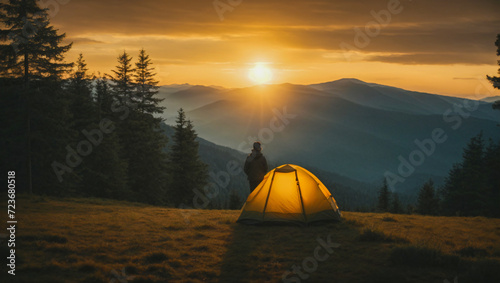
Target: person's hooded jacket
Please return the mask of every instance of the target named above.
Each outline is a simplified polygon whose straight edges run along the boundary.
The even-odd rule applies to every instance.
[[[268,168],[267,161],[263,154],[260,151],[253,149],[251,154],[247,156],[244,167],[244,172],[248,175],[248,180],[253,181],[261,181],[268,172]]]

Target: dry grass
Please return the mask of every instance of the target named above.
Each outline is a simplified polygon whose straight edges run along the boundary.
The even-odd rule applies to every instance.
[[[181,282],[279,282],[284,273],[308,257],[313,257],[318,238],[324,239],[330,234],[333,242],[340,244],[325,262],[319,262],[315,272],[308,274],[310,282],[442,282],[458,276],[460,282],[481,282],[477,280],[497,279],[495,271],[500,265],[500,219],[443,217],[344,212],[345,222],[309,227],[281,226],[248,226],[235,224],[240,211],[212,210],[201,211],[154,207],[123,202],[88,199],[59,199],[19,196],[17,214],[18,218],[17,245],[18,264],[15,277],[7,276],[3,266],[0,282],[111,282]],[[4,242],[2,244],[2,256],[7,253]]]
[[[382,214],[372,213],[345,213],[346,219],[358,222],[364,226],[381,231],[394,237],[406,239],[412,243],[443,251],[447,253],[453,253],[465,248],[473,248],[486,250],[493,253],[499,251],[500,245],[500,219],[493,219],[482,217],[443,217],[412,215]],[[386,219],[392,219],[390,222]]]

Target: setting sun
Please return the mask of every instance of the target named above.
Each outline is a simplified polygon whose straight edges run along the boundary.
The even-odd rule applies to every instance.
[[[273,74],[272,70],[263,63],[256,63],[255,67],[249,70],[248,76],[251,81],[257,84],[263,84],[268,83],[272,80],[273,76]]]

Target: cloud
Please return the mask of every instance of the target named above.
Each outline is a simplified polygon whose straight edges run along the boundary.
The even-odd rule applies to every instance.
[[[68,37],[64,40],[68,42],[73,42],[74,45],[95,44],[97,44],[106,43],[103,41],[97,40],[89,38],[75,37]]]
[[[262,0],[244,1],[232,11],[224,13],[225,20],[221,23],[211,1],[201,0],[171,1],[150,0],[140,1],[115,0],[101,1],[93,0],[79,1],[75,0],[63,5],[53,21],[56,26],[73,38],[73,42],[78,45],[110,42],[106,37],[122,37],[120,41],[123,46],[135,46],[138,38],[142,38],[141,44],[146,47],[168,39],[169,49],[184,50],[171,59],[193,60],[200,61],[193,53],[205,50],[219,61],[234,61],[234,54],[242,55],[252,53],[249,49],[260,50],[298,50],[342,52],[341,43],[356,47],[359,52],[369,54],[374,52],[388,55],[366,56],[367,60],[403,64],[492,64],[493,41],[500,28],[498,13],[500,2],[496,0],[470,1],[465,0],[449,1],[400,1],[401,13],[391,15],[388,26],[380,26],[380,33],[374,37],[368,37],[369,43],[361,48],[355,45],[355,38],[360,36],[354,28],[364,31],[366,25],[375,21],[373,15],[387,8],[389,1],[334,1],[322,0],[312,1],[284,0],[266,1]],[[317,54],[316,59],[322,59],[321,55]],[[218,45],[212,42],[221,41]]]
[[[394,52],[398,53],[405,52],[411,53],[422,52],[450,52],[459,53],[482,52],[491,52],[494,48],[494,39],[500,25],[500,20],[496,21],[484,21],[473,23],[465,22],[455,22],[454,25],[444,24],[440,26],[434,26],[427,23],[408,26],[390,26],[380,29],[378,35],[372,36],[365,31],[364,27],[357,29],[352,28],[332,30],[286,30],[276,31],[280,36],[275,41],[279,40],[285,45],[294,46],[298,48],[309,48],[329,50],[342,50],[341,43],[349,45],[362,52]],[[361,45],[356,43],[361,41]]]
[[[470,77],[454,77],[453,80],[478,80],[478,78]]]
[[[466,56],[460,56],[463,54],[443,53],[411,53],[409,54],[392,54],[384,55],[368,56],[367,61],[383,62],[392,63],[415,65],[415,64],[436,65],[451,65],[455,64],[472,65],[482,65],[480,64],[489,65],[495,63],[488,54],[483,54],[481,53],[477,54],[473,53]]]

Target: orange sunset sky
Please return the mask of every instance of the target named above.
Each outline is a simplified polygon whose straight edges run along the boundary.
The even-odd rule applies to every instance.
[[[67,34],[67,42],[74,42],[73,47],[66,58],[73,62],[81,51],[91,72],[109,73],[116,64],[116,57],[125,50],[136,59],[139,49],[144,48],[153,60],[161,85],[182,83],[242,87],[254,84],[248,77],[248,72],[260,61],[272,72],[272,79],[267,83],[283,83],[308,84],[330,81],[342,78],[352,78],[419,91],[473,98],[500,95],[500,91],[494,90],[485,80],[486,74],[495,75],[498,69],[495,42],[496,34],[500,33],[500,1],[496,0],[450,0],[434,1],[412,0],[359,0],[319,0],[309,1],[287,0],[195,0],[173,1],[147,0],[143,1],[121,0],[65,0],[53,11],[51,20],[55,27]],[[345,52],[345,46],[357,47],[355,51]]]

